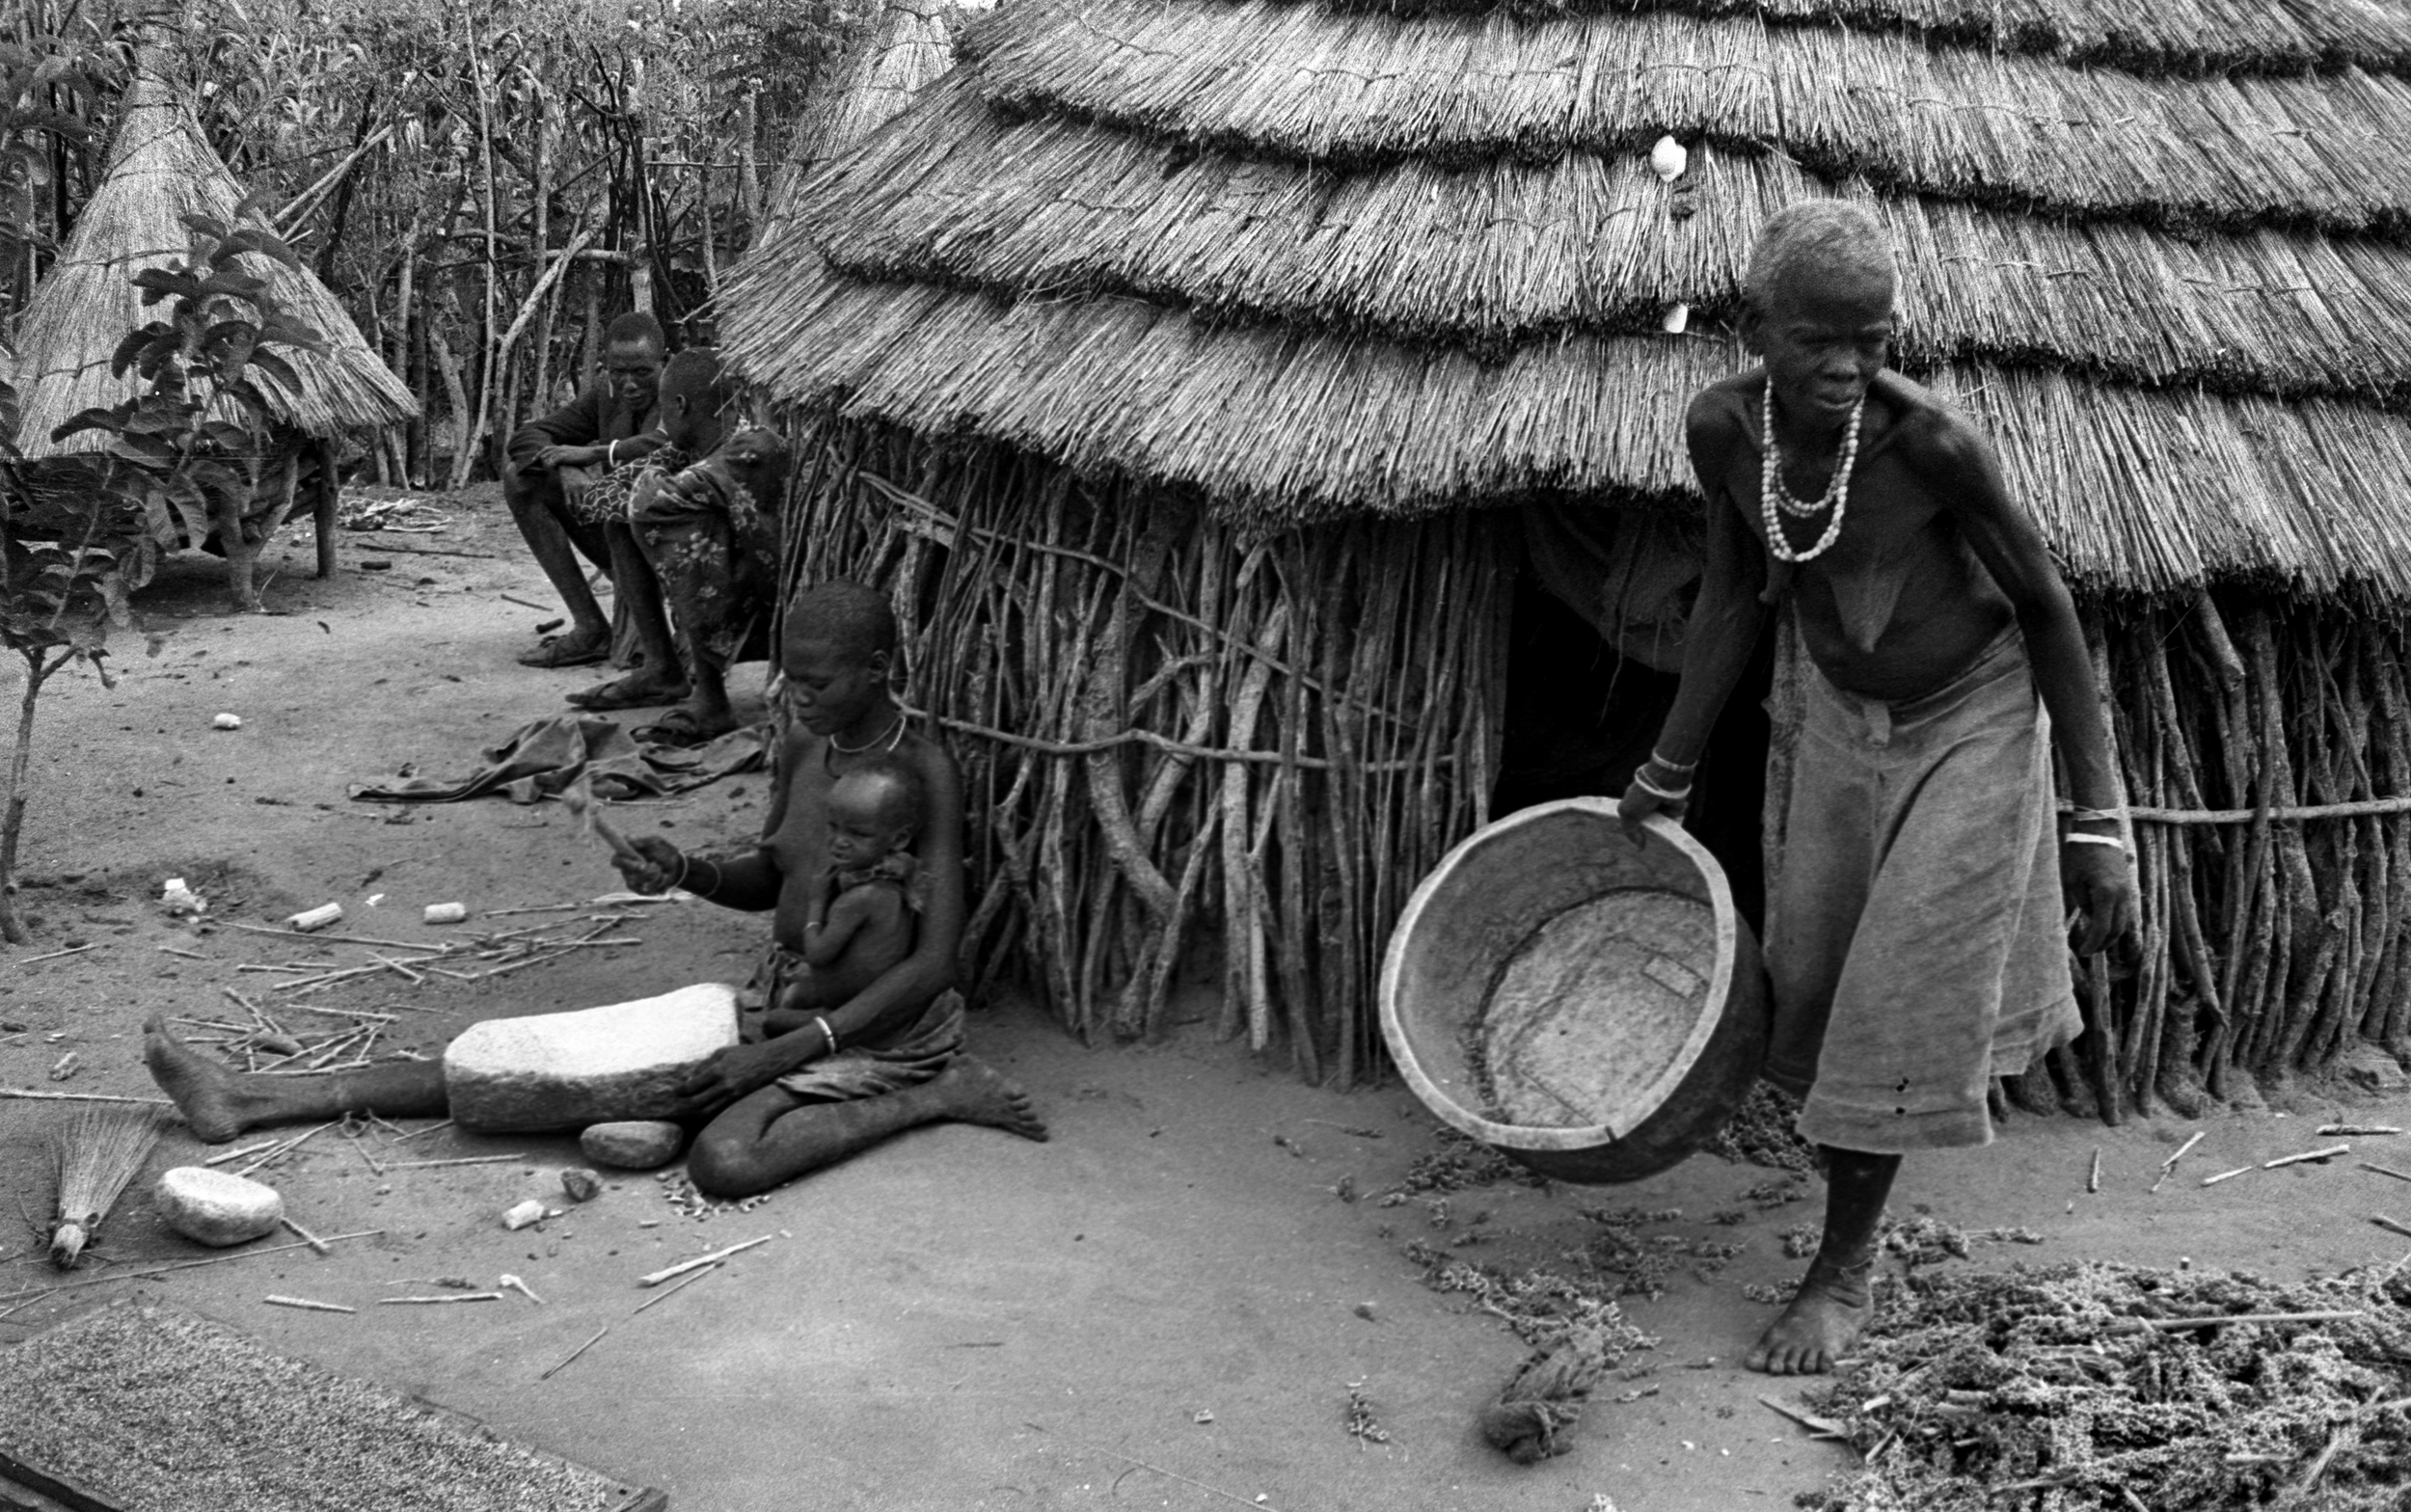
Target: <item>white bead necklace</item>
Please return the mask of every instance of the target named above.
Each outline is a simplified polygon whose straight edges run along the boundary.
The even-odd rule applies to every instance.
[[[1846,512],[1850,477],[1855,465],[1865,401],[1863,392],[1854,406],[1834,470],[1821,498],[1813,501],[1799,500],[1782,481],[1780,457],[1774,422],[1773,385],[1769,379],[1762,401],[1762,431],[1763,441],[1761,506],[1770,551],[1780,561],[1795,563],[1807,561],[1827,552],[1839,537]],[[1782,517],[1806,518],[1829,508],[1832,514],[1825,529],[1812,547],[1795,551],[1784,534]]]

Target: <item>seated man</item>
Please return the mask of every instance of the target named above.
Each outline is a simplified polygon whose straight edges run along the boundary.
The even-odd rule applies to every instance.
[[[615,518],[613,490],[595,485],[647,461],[664,443],[658,430],[657,396],[667,344],[663,329],[651,315],[632,311],[614,318],[605,331],[604,371],[565,407],[521,426],[508,441],[502,488],[511,515],[572,618],[570,629],[517,659],[525,665],[565,668],[603,662],[612,653],[612,626],[588,584],[579,554],[612,575],[610,546],[595,514]],[[615,497],[624,505],[624,484]]]
[[[678,470],[649,467],[633,486],[624,520],[608,527],[615,565],[614,581],[630,612],[644,660],[630,675],[571,695],[569,702],[587,709],[620,709],[677,702],[640,737],[681,744],[698,743],[737,727],[725,682],[726,669],[769,630],[778,588],[779,532],[777,513],[789,455],[775,432],[750,427],[721,440],[728,398],[715,355],[693,348],[671,360],[662,378],[661,427],[668,445],[661,455],[705,459]]]
[[[898,631],[884,600],[865,587],[830,582],[800,594],[789,616],[781,655],[795,726],[778,749],[776,791],[759,847],[741,858],[720,862],[687,857],[657,835],[634,841],[641,858],[620,862],[630,885],[655,893],[678,884],[725,906],[773,913],[773,943],[761,983],[772,1012],[798,996],[785,990],[805,945],[805,931],[836,872],[827,844],[831,789],[876,753],[905,764],[920,778],[928,801],[917,855],[925,894],[910,953],[858,993],[781,1033],[751,1024],[758,1039],[719,1052],[686,1086],[691,1116],[707,1119],[689,1154],[689,1176],[715,1197],[752,1195],[843,1159],[901,1130],[944,1120],[983,1123],[1040,1141],[1047,1135],[1025,1094],[992,1068],[961,1053],[964,1005],[953,986],[965,918],[962,780],[949,753],[911,726],[887,687]],[[261,1124],[332,1120],[350,1113],[440,1118],[448,1107],[441,1062],[410,1062],[314,1076],[237,1074],[176,1041],[156,1017],[147,1025],[146,1058],[152,1074],[201,1139],[219,1144]]]

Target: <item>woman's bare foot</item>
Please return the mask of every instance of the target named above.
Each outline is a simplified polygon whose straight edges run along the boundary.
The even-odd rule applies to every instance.
[[[156,1014],[145,1022],[145,1061],[155,1081],[172,1099],[196,1136],[207,1144],[230,1143],[252,1124],[251,1115],[257,1111],[240,1092],[231,1073],[176,1040]]]
[[[1745,1360],[1748,1368],[1775,1375],[1829,1373],[1864,1328],[1872,1311],[1868,1282],[1873,1260],[1852,1265],[1831,1264],[1821,1256],[1813,1262],[1794,1300],[1761,1336]]]
[[[998,1128],[1036,1141],[1046,1141],[1049,1133],[1025,1094],[986,1063],[970,1057],[961,1057],[932,1084],[944,1094],[951,1118]]]

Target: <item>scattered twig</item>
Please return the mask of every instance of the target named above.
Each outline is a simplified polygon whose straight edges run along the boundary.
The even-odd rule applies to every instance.
[[[720,1262],[716,1261],[709,1265],[702,1267],[664,1290],[639,1304],[632,1313],[632,1317],[668,1298],[720,1268]]]
[[[306,939],[319,945],[355,945],[366,947],[400,948],[442,955],[453,948],[447,943],[405,941],[355,935],[336,935],[319,932],[307,932],[279,928],[228,921],[229,927],[252,933]]]
[[[2371,1215],[2371,1222],[2379,1227],[2400,1235],[2411,1237],[2411,1226],[2407,1226],[2383,1215]]]
[[[390,1163],[387,1170],[411,1170],[524,1161],[531,1158],[523,1152]]]
[[[37,1294],[73,1289],[123,1281],[147,1278],[177,1271],[310,1247],[300,1242],[253,1250],[242,1250],[139,1271],[121,1272],[45,1287],[33,1287],[0,1295],[0,1303]],[[381,1235],[386,1230],[376,1229],[327,1236],[324,1242],[331,1244],[358,1238]]]
[[[2258,1168],[2247,1166],[2213,1174],[2203,1179],[2200,1185],[2206,1187],[2223,1182],[2236,1176],[2248,1174]]]
[[[2316,1131],[2320,1136],[2389,1136],[2401,1134],[2403,1129],[2397,1126],[2377,1124],[2363,1125],[2359,1124],[2338,1123],[2323,1125]]]
[[[530,601],[519,598],[507,592],[503,592],[497,595],[503,601],[543,613],[555,612],[551,607],[537,604]]]
[[[541,1372],[539,1380],[549,1379],[580,1357],[609,1333],[610,1325],[606,1325],[560,1362]]]
[[[1764,1405],[1808,1429],[1817,1437],[1843,1439],[1848,1437],[1841,1423],[1802,1411],[1770,1396],[1761,1394],[1758,1398]]]
[[[19,964],[30,964],[82,954],[97,948],[97,942],[91,942],[27,958]]]
[[[773,1235],[765,1235],[758,1238],[730,1246],[720,1250],[678,1263],[639,1278],[637,1284],[642,1287],[651,1287],[698,1268],[715,1263],[769,1241]]]
[[[170,1098],[129,1096],[90,1093],[44,1092],[26,1089],[0,1089],[0,1098],[34,1100],[82,1101],[174,1106]]]
[[[203,954],[174,946],[160,945],[155,947],[159,952],[196,960],[207,961],[212,958]]]
[[[410,1132],[398,1135],[394,1143],[405,1142],[452,1125],[455,1120],[448,1118]]]
[[[2339,1144],[2334,1146],[2274,1159],[2263,1163],[2261,1169],[2271,1170],[2299,1163],[2322,1161],[2349,1152],[2349,1144]]]
[[[2261,1325],[2304,1324],[2336,1321],[2367,1315],[2360,1309],[2285,1313],[2232,1314],[2183,1318],[2155,1318],[2139,1320],[2145,1327],[2162,1331],[2182,1331],[2197,1328],[2235,1325]]]
[[[312,1128],[285,1142],[276,1148],[233,1173],[237,1175],[246,1175],[289,1152],[313,1136],[340,1120],[333,1120]]]
[[[2089,1194],[2098,1194],[2100,1189],[2102,1163],[2102,1156],[2100,1148],[2096,1146],[2092,1154],[2086,1189]]]
[[[395,1297],[379,1299],[379,1305],[438,1305],[504,1300],[504,1293],[501,1291],[483,1291],[434,1295]]]
[[[272,1294],[262,1298],[266,1304],[303,1310],[350,1314],[358,1312],[356,1308],[297,1297]]]
[[[2411,1183],[2411,1174],[2386,1166],[2367,1161],[2358,1162],[2360,1169]]]
[[[2159,1166],[2159,1173],[2149,1190],[2155,1193],[2173,1172],[2176,1165],[2207,1136],[2207,1130],[2196,1130],[2179,1148],[2164,1159]]]
[[[312,1232],[289,1216],[285,1215],[280,1218],[281,1225],[304,1241],[316,1253],[323,1256],[333,1253],[327,1241]]]
[[[531,1302],[537,1305],[544,1305],[544,1300],[530,1289],[523,1279],[508,1273],[500,1276],[498,1285],[519,1291]]]
[[[213,1167],[230,1162],[272,1148],[282,1141],[274,1139],[210,1157],[203,1162],[203,1166]]]

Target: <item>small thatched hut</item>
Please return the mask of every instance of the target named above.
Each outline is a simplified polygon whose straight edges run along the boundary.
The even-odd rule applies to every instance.
[[[1682,621],[1695,513],[1679,421],[1689,392],[1747,364],[1728,336],[1747,245],[1766,213],[1806,194],[1862,197],[1893,229],[1907,279],[1899,362],[1980,418],[2080,594],[2112,693],[2150,921],[2143,969],[2129,982],[2084,974],[2088,1040],[2012,1094],[2119,1109],[2247,1090],[2368,1041],[2411,1050],[2411,696],[2401,670],[2411,554],[2411,11],[2367,0],[1829,0],[1480,6],[1434,0],[1021,0],[969,30],[961,66],[902,117],[816,177],[730,287],[724,343],[753,382],[798,414],[845,421],[805,482],[812,570],[883,573],[911,619],[918,687],[968,750],[987,828],[983,949],[1016,954],[1070,1023],[1136,1031],[1160,1021],[1172,970],[1193,941],[1221,944],[1227,1027],[1286,1028],[1301,1067],[1345,1079],[1373,1066],[1370,989],[1381,942],[1406,890],[1492,803],[1573,781],[1613,789],[1652,728]],[[1696,818],[1737,872],[1780,861],[1781,805],[1758,808],[1767,744],[1782,762],[1794,652],[1770,647],[1773,721],[1734,709]],[[1686,171],[1662,181],[1648,157],[1663,135],[1689,148]]]
[[[245,191],[212,151],[174,88],[152,73],[138,71],[122,101],[105,174],[20,320],[13,380],[21,400],[15,442],[29,459],[67,459],[106,446],[106,435],[88,431],[53,442],[52,430],[87,408],[112,406],[141,392],[140,378],[111,372],[113,355],[128,332],[158,315],[130,281],[138,272],[184,254],[191,238],[183,217],[197,213],[230,222]],[[285,310],[315,328],[330,349],[322,355],[294,349],[284,353],[300,383],[294,390],[262,369],[254,372],[272,408],[274,428],[256,469],[260,484],[253,510],[241,521],[215,520],[205,543],[225,553],[237,605],[257,604],[250,575],[257,551],[304,499],[316,516],[319,576],[333,569],[337,441],[346,431],[378,429],[417,415],[415,399],[367,344],[337,299],[309,270],[249,256],[247,268],[267,279]]]

